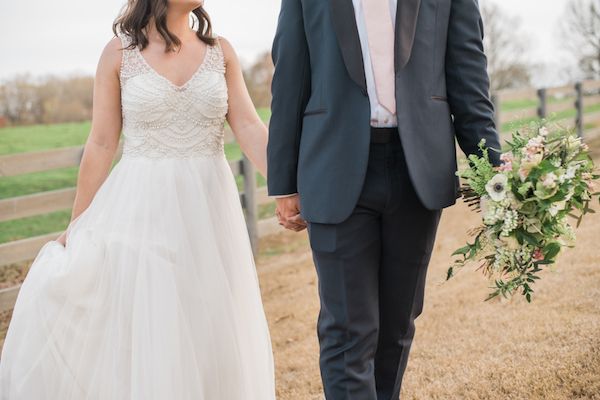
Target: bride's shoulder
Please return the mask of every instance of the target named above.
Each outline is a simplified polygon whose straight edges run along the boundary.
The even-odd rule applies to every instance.
[[[224,60],[226,65],[231,63],[237,61],[237,55],[234,48],[228,40],[222,36],[218,36],[217,39],[218,46],[220,47],[223,54]]]
[[[109,40],[105,46],[102,54],[108,57],[113,58],[120,58],[122,54],[125,45],[126,45],[120,37],[116,36]]]
[[[120,37],[115,36],[106,44],[101,54],[98,65],[98,69],[101,70],[106,71],[110,70],[118,72],[120,68],[122,60],[123,50],[123,43]]]

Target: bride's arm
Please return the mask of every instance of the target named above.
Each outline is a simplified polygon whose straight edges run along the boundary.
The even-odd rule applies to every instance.
[[[240,64],[236,54],[229,42],[222,38],[219,39],[225,57],[226,69],[226,77],[228,89],[229,103],[229,108],[227,118],[229,124],[242,150],[256,167],[262,175],[266,177],[267,171],[266,149],[268,137],[267,128],[260,118],[250,97],[244,81]]]
[[[113,38],[106,46],[100,58],[98,65],[94,82],[92,121],[91,130],[85,145],[78,176],[76,195],[72,211],[71,222],[75,219],[88,207],[99,188],[107,177],[118,146],[122,122],[121,112],[119,73],[121,61],[121,41],[117,38]],[[65,233],[59,238],[59,242],[65,243]]]

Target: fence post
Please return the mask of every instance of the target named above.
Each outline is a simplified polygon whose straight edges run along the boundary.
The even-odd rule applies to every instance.
[[[244,180],[244,193],[243,197],[244,201],[243,203],[246,215],[246,222],[249,236],[253,252],[255,256],[258,254],[259,234],[258,236],[258,207],[256,199],[256,174],[253,166],[249,159],[244,155],[241,165],[241,170]]]
[[[497,92],[491,95],[491,100],[493,104],[494,108],[494,120],[496,127],[497,132],[499,133],[502,131],[500,115],[500,97]]]
[[[538,100],[539,98],[538,113],[538,117],[541,119],[545,119],[547,116],[547,93],[545,88],[544,88],[537,90]]]
[[[583,120],[584,107],[583,102],[583,85],[580,81],[575,84],[576,100],[575,98],[576,117],[575,124],[578,137],[583,137],[583,133],[584,129]]]

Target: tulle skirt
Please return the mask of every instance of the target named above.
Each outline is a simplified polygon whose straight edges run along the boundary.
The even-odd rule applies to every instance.
[[[275,398],[272,351],[251,250],[235,182],[225,157],[177,159],[122,158],[95,197],[89,208],[70,226],[66,248],[56,242],[47,243],[36,258],[19,294],[0,362],[0,393],[3,400],[133,399],[146,400],[267,400]]]

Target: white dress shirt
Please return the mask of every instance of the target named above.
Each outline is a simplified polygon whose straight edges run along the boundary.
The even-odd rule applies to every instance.
[[[397,122],[396,115],[390,113],[387,109],[380,105],[378,101],[374,77],[373,69],[370,56],[367,32],[362,4],[362,0],[352,0],[355,12],[356,21],[362,52],[367,87],[367,91],[370,102],[371,110],[371,126],[376,127],[397,127]],[[395,28],[396,13],[398,0],[389,0],[389,4],[393,27]]]

